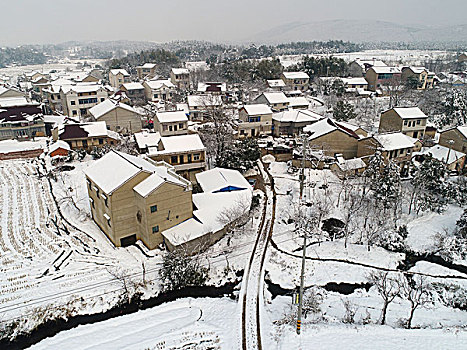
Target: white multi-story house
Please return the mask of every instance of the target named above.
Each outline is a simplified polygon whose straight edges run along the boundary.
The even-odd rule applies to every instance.
[[[63,113],[71,117],[87,117],[89,114],[89,109],[106,100],[108,96],[108,91],[101,85],[93,84],[95,85],[84,85],[62,86],[60,89],[60,93],[61,105],[63,109]]]

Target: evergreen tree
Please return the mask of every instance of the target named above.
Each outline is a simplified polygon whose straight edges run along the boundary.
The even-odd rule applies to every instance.
[[[450,187],[447,178],[448,173],[445,164],[429,155],[427,155],[419,167],[412,169],[412,178],[410,182],[413,187],[412,196],[409,211],[413,208],[418,212],[430,210],[439,213],[443,212],[449,200]]]
[[[356,117],[356,113],[355,113],[353,105],[347,102],[343,101],[338,101],[334,107],[333,110],[333,118],[337,121],[347,121]]]

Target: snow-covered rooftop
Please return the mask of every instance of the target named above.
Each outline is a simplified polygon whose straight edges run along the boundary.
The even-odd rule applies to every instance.
[[[365,64],[377,67],[387,66],[383,61],[374,59],[372,60],[362,60],[358,59],[354,61],[356,63],[362,67],[362,69],[365,68]]]
[[[264,104],[254,104],[250,105],[245,105],[241,107],[246,111],[248,115],[257,115],[272,114],[272,110],[271,109],[268,105]]]
[[[397,133],[380,134],[373,136],[381,145],[384,151],[398,150],[399,149],[413,148],[417,139],[408,136],[399,132]]]
[[[60,148],[64,149],[68,151],[72,150],[71,149],[68,143],[62,140],[57,140],[57,141],[50,145],[49,147],[49,151],[50,153]]]
[[[251,188],[248,182],[239,171],[230,169],[220,168],[215,168],[210,170],[199,173],[195,175],[198,182],[204,192],[215,192],[225,190],[230,188],[231,190],[236,189],[244,189]]]
[[[309,101],[304,97],[289,97],[289,107],[305,106],[307,106],[309,105]]]
[[[373,69],[377,74],[396,74],[401,73],[401,69],[398,67],[380,66],[374,66],[369,69]]]
[[[408,66],[410,67],[403,67],[406,68],[410,69],[414,74],[420,74],[424,72],[425,70],[428,74],[428,70],[424,67],[420,67]]]
[[[323,116],[308,110],[289,110],[273,114],[273,119],[280,122],[305,123],[304,122],[312,123],[317,121],[323,118]]]
[[[272,88],[273,87],[284,87],[286,86],[284,81],[281,79],[274,79],[272,80],[267,80],[268,85]]]
[[[307,73],[303,72],[283,72],[284,77],[287,79],[309,79],[309,77]]]
[[[222,229],[226,223],[221,220],[222,214],[231,209],[238,210],[239,215],[243,214],[242,211],[250,208],[252,196],[252,188],[239,172],[234,170],[229,170],[228,174],[224,171],[228,169],[220,169],[220,172],[231,181],[230,183],[218,178],[219,173],[214,172],[217,169],[211,169],[206,177],[201,173],[196,175],[198,180],[201,179],[208,181],[217,181],[217,186],[213,187],[208,184],[209,188],[223,188],[237,184],[245,187],[243,189],[214,193],[205,191],[204,193],[193,194],[193,202],[198,209],[193,212],[194,217],[183,222],[169,229],[162,232],[163,236],[174,245],[178,245],[189,242],[209,233],[213,233]],[[239,173],[234,175],[234,172]]]
[[[429,118],[417,107],[393,107],[394,111],[403,119],[417,119],[422,118],[424,119]]]
[[[368,83],[365,78],[361,77],[355,77],[351,78],[341,78],[344,84],[349,85],[368,85]]]
[[[45,138],[44,141],[26,141],[10,140],[6,140],[0,141],[0,153],[7,153],[25,151],[43,149],[45,148]]]
[[[289,100],[286,95],[282,92],[264,92],[263,95],[269,103],[273,104],[275,103],[279,103],[284,104],[289,103]]]
[[[192,187],[188,180],[186,180],[177,175],[172,171],[170,171],[167,167],[163,166],[155,166],[154,173],[134,187],[133,190],[137,193],[143,197],[147,197],[149,195],[161,185],[166,182],[185,187]]]
[[[421,154],[430,154],[435,158],[439,160],[448,164],[450,164],[466,156],[466,154],[440,145],[436,145],[423,151]]]
[[[308,140],[313,140],[336,130],[339,130],[345,133],[354,138],[360,138],[354,131],[335,121],[329,118],[325,118],[315,123],[308,125],[304,127],[303,131],[310,134]]]
[[[106,193],[110,194],[122,185],[142,171],[149,173],[151,173],[155,171],[156,166],[146,160],[120,152],[115,151],[111,151],[96,161],[89,167],[85,170],[85,174],[100,188]]]
[[[140,90],[144,89],[144,87],[141,83],[137,82],[133,82],[129,83],[125,83],[121,85],[127,90]]]
[[[156,116],[157,120],[161,123],[176,122],[183,122],[188,121],[188,119],[184,111],[170,111],[166,112],[156,112]]]
[[[343,171],[349,171],[361,169],[366,167],[366,163],[360,158],[355,158],[351,159],[343,160],[335,164]]]
[[[156,65],[155,63],[146,63],[141,66],[136,67],[138,68],[151,69],[157,66]]]
[[[4,98],[0,98],[0,107],[9,107],[22,106],[33,105],[35,106],[40,104],[36,102],[31,102],[25,97],[2,97]]]
[[[189,74],[189,70],[186,68],[172,68],[171,71],[176,75]]]
[[[120,102],[116,102],[112,100],[108,99],[104,101],[93,107],[89,109],[90,114],[91,114],[97,119],[98,119],[109,112],[117,108],[121,108],[134,113],[138,113],[134,108],[130,106]]]
[[[159,144],[161,137],[159,133],[160,132],[141,132],[139,133],[135,133],[134,136],[139,149],[143,149],[149,147],[155,147]]]
[[[198,134],[191,134],[187,135],[180,135],[165,137],[161,137],[161,141],[163,150],[159,150],[151,149],[149,151],[150,155],[163,154],[181,153],[193,151],[204,151],[205,148]]]
[[[150,80],[145,82],[149,87],[151,89],[155,90],[160,89],[165,86],[165,87],[170,88],[175,88],[175,86],[170,80],[166,79],[162,80]]]
[[[115,75],[119,74],[123,74],[125,76],[130,76],[130,74],[124,69],[114,69],[110,70],[111,74]]]

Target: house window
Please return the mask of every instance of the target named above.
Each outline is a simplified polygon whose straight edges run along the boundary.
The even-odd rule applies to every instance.
[[[167,131],[168,130],[168,126],[167,125],[163,125],[163,131]]]
[[[178,161],[178,157],[176,156],[171,156],[171,164],[176,164]]]
[[[95,209],[95,207],[94,200],[91,198],[89,198],[89,200],[93,209]]]
[[[104,194],[101,195],[101,196],[104,200],[105,205],[108,207],[108,199],[106,195]]]
[[[157,225],[153,227],[152,228],[152,232],[153,234],[159,232],[159,226]]]
[[[105,99],[106,98],[101,98],[100,100],[102,103]]]
[[[174,125],[174,131],[177,131],[177,125]]]
[[[111,220],[110,216],[105,213],[103,214],[105,215],[103,215],[106,220],[109,227],[111,227]]]
[[[421,121],[422,120],[417,120],[416,124],[419,125],[420,125]]]
[[[99,138],[98,141],[98,142],[101,146],[104,142],[103,138]]]
[[[404,126],[407,126],[408,122],[407,120],[404,120]]]
[[[181,155],[179,157],[179,163],[182,164],[184,163],[184,157],[185,156]]]
[[[99,189],[95,187],[96,192],[96,196],[99,197]]]
[[[261,117],[259,116],[255,116],[253,117],[249,117],[249,120],[247,121],[252,122],[259,122],[261,121]]]
[[[154,94],[154,98],[158,98],[158,94]]]
[[[172,131],[172,126],[170,125],[169,127],[169,131]]]
[[[179,125],[179,129],[183,129],[184,128],[183,123],[180,123]]]
[[[187,156],[187,162],[190,163],[192,162],[192,156],[193,155],[189,154]]]
[[[157,212],[157,205],[154,205],[150,206],[150,209],[151,213]]]
[[[73,101],[70,101],[71,106],[72,105],[75,105],[75,101],[71,100]]]
[[[197,161],[200,160],[200,154],[193,154],[193,160]]]

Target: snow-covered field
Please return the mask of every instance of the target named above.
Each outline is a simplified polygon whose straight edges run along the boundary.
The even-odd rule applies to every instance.
[[[393,64],[397,65],[401,64],[416,65],[422,65],[427,61],[439,59],[443,60],[447,57],[449,53],[445,51],[427,50],[365,50],[365,51],[346,53],[338,53],[331,55],[343,59],[347,62],[351,62],[357,59],[368,60],[374,59],[383,61],[388,64]],[[285,55],[279,57],[281,64],[286,68],[290,66],[301,62],[302,58],[307,55]],[[329,56],[329,54],[313,54],[308,56],[320,57],[323,56]]]
[[[2,277],[0,281],[0,321],[7,321],[20,315],[28,328],[38,321],[33,317],[27,317],[36,312],[35,307],[51,309],[60,308],[69,303],[68,308],[76,307],[82,312],[99,312],[113,306],[121,289],[121,284],[113,278],[109,271],[123,271],[133,278],[141,279],[141,263],[145,264],[148,276],[154,277],[160,262],[158,256],[147,258],[137,247],[115,248],[105,236],[90,219],[85,210],[79,211],[71,205],[70,197],[74,196],[76,202],[83,207],[88,199],[83,197],[84,175],[76,170],[72,186],[64,188],[62,179],[70,175],[64,172],[52,184],[57,187],[54,192],[66,218],[70,220],[71,226],[60,217],[46,177],[39,174],[40,165],[36,161],[24,160],[2,161],[0,165],[1,190],[0,195],[1,210],[0,255]]]

